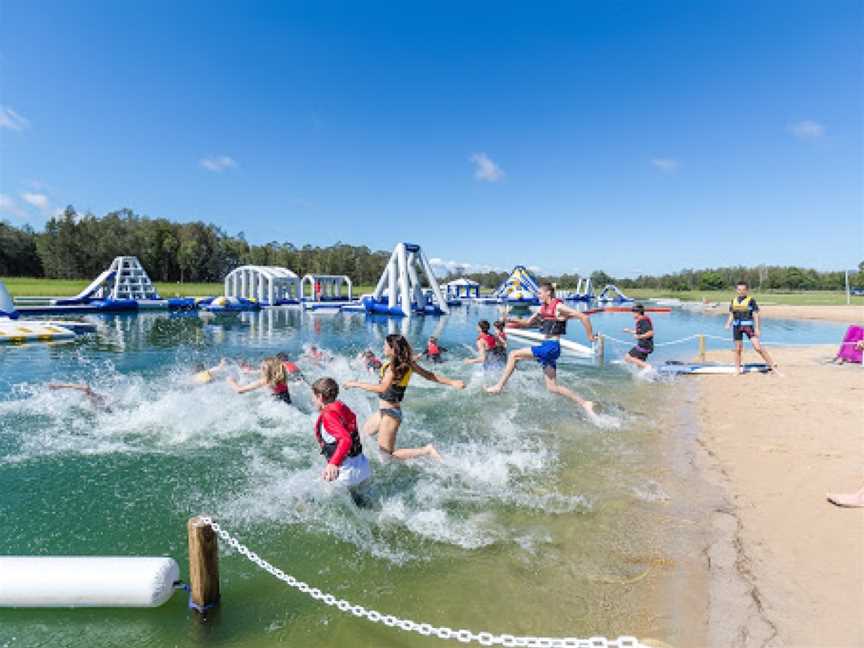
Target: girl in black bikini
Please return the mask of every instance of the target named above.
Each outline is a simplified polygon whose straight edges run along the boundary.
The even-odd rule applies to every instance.
[[[415,362],[413,352],[409,343],[402,335],[392,334],[386,337],[383,350],[385,361],[380,371],[380,381],[377,385],[355,381],[349,381],[344,384],[345,389],[357,388],[377,394],[379,398],[379,410],[366,421],[363,427],[364,434],[371,436],[378,433],[378,444],[382,457],[386,459],[393,458],[403,460],[426,456],[441,460],[441,456],[431,443],[421,448],[395,448],[397,433],[401,424],[402,417],[401,404],[411,377],[415,373],[430,381],[460,389],[464,389],[464,382],[460,380],[453,380],[425,369]]]

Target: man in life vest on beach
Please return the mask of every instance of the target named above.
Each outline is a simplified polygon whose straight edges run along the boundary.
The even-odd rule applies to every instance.
[[[754,350],[759,353],[771,369],[775,370],[778,366],[771,358],[767,351],[760,345],[760,322],[759,307],[754,298],[748,294],[749,287],[747,281],[738,281],[736,285],[736,296],[732,298],[729,309],[729,314],[724,328],[732,328],[735,351],[735,358],[736,370],[738,374],[742,373],[743,336],[746,335],[750,340]]]
[[[643,304],[637,303],[631,309],[634,315],[635,323],[635,329],[625,328],[624,332],[633,334],[636,339],[636,345],[630,349],[628,353],[624,358],[625,362],[635,365],[643,369],[651,368],[646,361],[648,357],[654,350],[654,335],[653,324],[650,318],[645,315],[645,310]]]
[[[505,321],[518,328],[527,328],[539,323],[546,340],[540,344],[526,349],[513,350],[509,355],[507,363],[497,384],[485,389],[489,394],[497,394],[501,392],[515,369],[517,363],[522,360],[535,359],[543,369],[546,387],[552,393],[566,397],[580,405],[589,414],[593,414],[593,403],[584,399],[573,391],[557,383],[557,360],[561,352],[560,337],[566,333],[566,323],[568,319],[576,319],[580,320],[590,341],[596,341],[589,316],[567,306],[560,300],[555,297],[555,290],[552,284],[544,282],[540,286],[539,294],[541,303],[540,310],[529,318]]]

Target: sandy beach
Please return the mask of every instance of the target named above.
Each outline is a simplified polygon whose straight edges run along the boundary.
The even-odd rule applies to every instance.
[[[809,306],[760,304],[760,312],[765,318],[782,319],[798,319],[832,321],[846,323],[864,323],[864,306],[848,305],[823,305]]]
[[[713,540],[705,552],[709,567],[707,641],[711,646],[864,646],[864,509],[841,509],[826,502],[825,492],[852,492],[864,485],[864,369],[859,365],[838,366],[827,364],[837,347],[771,348],[783,375],[705,376],[696,378],[698,393],[699,444],[705,450],[700,460],[705,478],[719,489],[725,503],[713,512]],[[766,315],[790,317],[782,308],[799,311],[799,307],[765,307]],[[710,353],[712,360],[731,362],[731,353]],[[846,307],[818,307],[819,315]],[[757,360],[750,349],[745,358]]]

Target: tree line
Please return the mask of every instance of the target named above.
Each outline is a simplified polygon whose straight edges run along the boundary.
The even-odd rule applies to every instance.
[[[271,242],[258,245],[248,243],[242,233],[231,236],[214,225],[201,222],[180,223],[141,216],[128,209],[115,210],[101,217],[88,213],[81,216],[70,205],[63,213],[50,219],[41,232],[0,221],[0,275],[91,279],[105,269],[116,256],[129,255],[137,256],[153,280],[167,282],[220,282],[232,269],[245,264],[284,266],[301,275],[309,273],[349,275],[356,285],[376,284],[390,256],[389,252],[340,243],[325,247],[306,245],[298,247],[288,242]],[[793,266],[732,266],[697,270],[691,269],[660,275],[641,275],[635,278],[615,278],[598,269],[590,275],[596,290],[611,282],[623,289],[644,288],[673,291],[730,289],[738,280],[746,280],[755,290],[843,290],[845,283],[844,271],[821,271]],[[510,275],[506,272],[465,273],[463,268],[455,268],[443,280],[466,276],[488,289],[496,287]],[[538,277],[553,282],[563,289],[575,289],[580,278],[578,274]],[[850,280],[864,284],[864,264],[863,260],[858,266],[858,275]]]

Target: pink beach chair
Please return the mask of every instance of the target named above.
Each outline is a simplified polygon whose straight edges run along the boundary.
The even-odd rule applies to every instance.
[[[843,342],[838,351],[836,357],[846,362],[862,363],[862,351],[856,343],[864,340],[864,328],[856,325],[850,325],[844,336]]]

